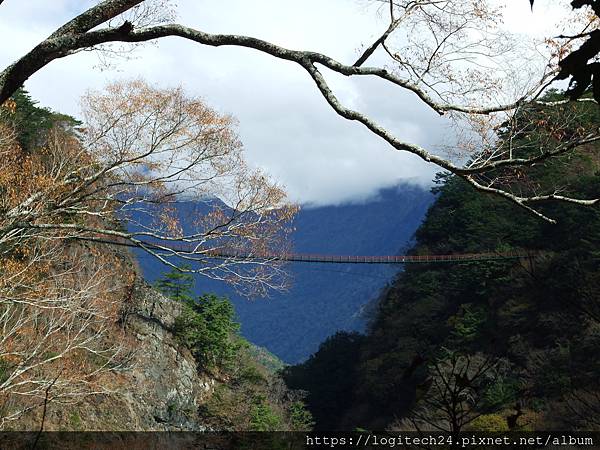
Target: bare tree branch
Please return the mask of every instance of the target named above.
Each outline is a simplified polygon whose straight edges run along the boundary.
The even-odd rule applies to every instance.
[[[392,16],[392,20],[385,32],[368,47],[353,65],[355,67],[359,67],[363,65],[366,61],[385,40],[386,40],[399,24],[401,22],[393,20],[393,13]]]
[[[280,262],[264,255],[286,253],[288,244],[289,222],[297,208],[286,201],[284,191],[258,170],[250,168],[244,160],[243,149],[234,130],[235,120],[210,109],[200,100],[186,95],[181,88],[161,90],[138,80],[109,85],[105,93],[91,92],[81,101],[86,127],[79,139],[59,129],[51,132],[45,150],[26,158],[17,143],[7,138],[5,148],[0,148],[0,187],[5,193],[0,199],[0,254],[10,255],[23,246],[41,240],[51,241],[112,239],[131,243],[167,265],[228,282],[245,294],[264,294],[271,289],[285,289],[286,278]],[[214,258],[216,253],[233,255],[243,253],[252,256],[244,261],[234,258]],[[189,201],[202,210],[190,211]],[[189,203],[184,209],[178,210],[180,203]],[[185,211],[193,217],[182,217]],[[194,266],[184,268],[182,262]],[[173,243],[184,244],[179,249]]]
[[[498,22],[499,13],[483,4],[450,0],[384,1],[390,9],[390,23],[386,31],[366,49],[354,64],[348,65],[320,53],[300,50],[291,50],[266,41],[247,36],[208,33],[178,24],[167,24],[140,27],[125,20],[122,15],[148,3],[137,0],[105,0],[81,14],[58,29],[27,54],[0,73],[0,103],[6,100],[32,75],[50,62],[84,49],[92,49],[111,42],[141,43],[171,36],[176,36],[207,46],[234,46],[250,48],[283,60],[294,62],[307,71],[330,106],[342,117],[361,123],[397,150],[410,153],[466,179],[476,189],[508,199],[545,220],[553,221],[527,204],[544,200],[561,201],[589,206],[597,203],[597,199],[579,199],[553,193],[529,195],[516,195],[502,186],[491,186],[476,180],[473,175],[490,173],[502,169],[532,166],[540,162],[576,150],[585,144],[597,141],[600,136],[599,129],[558,143],[555,147],[541,147],[539,154],[525,157],[516,155],[513,151],[502,155],[500,151],[490,152],[484,158],[477,156],[468,164],[442,157],[420,146],[400,139],[365,115],[344,106],[329,87],[316,65],[320,65],[343,76],[372,76],[412,93],[439,115],[450,113],[493,118],[499,115],[510,115],[532,102],[549,107],[560,107],[564,101],[546,102],[538,100],[556,75],[557,66],[549,65],[536,83],[532,83],[511,102],[492,102],[488,105],[470,104],[469,96],[495,95],[495,87],[488,94],[482,91],[488,84],[483,71],[471,72],[458,79],[451,69],[452,64],[463,61],[475,67],[486,65],[481,61],[503,56],[505,35],[491,33],[487,36],[479,25]],[[427,42],[411,39],[413,49],[402,47],[406,56],[391,50],[386,42],[399,28],[401,24],[407,25],[413,34],[417,29],[427,33]],[[400,68],[400,72],[381,67],[362,67],[366,61],[379,46],[383,46]],[[122,21],[113,27],[111,21],[119,17]],[[472,150],[471,157],[480,153],[480,148]],[[410,50],[416,55],[414,62],[410,60]],[[452,102],[449,98],[462,98],[462,102]],[[470,83],[457,83],[465,77]],[[478,79],[483,83],[481,88],[475,85]],[[492,42],[494,50],[485,50]],[[96,29],[106,22],[108,27]]]

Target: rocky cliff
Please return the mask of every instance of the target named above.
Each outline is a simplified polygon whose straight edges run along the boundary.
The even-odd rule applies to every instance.
[[[145,284],[137,283],[134,288],[122,320],[123,334],[117,338],[127,340],[127,347],[131,352],[125,368],[103,375],[102,385],[111,393],[90,396],[77,403],[62,404],[58,402],[49,402],[44,423],[44,430],[188,430],[201,431],[207,429],[198,414],[199,407],[211,397],[217,381],[198,370],[198,366],[190,351],[179,344],[173,333],[174,322],[181,309],[181,304],[165,297]],[[18,422],[16,429],[38,429],[41,422],[42,410],[39,408]]]

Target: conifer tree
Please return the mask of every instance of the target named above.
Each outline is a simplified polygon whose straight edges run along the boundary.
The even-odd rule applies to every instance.
[[[194,283],[194,276],[190,273],[182,272],[176,269],[172,269],[171,271],[164,274],[155,284],[157,289],[166,296],[174,300],[190,304],[194,304],[194,295],[193,291]],[[187,266],[182,268],[187,271],[190,267]]]

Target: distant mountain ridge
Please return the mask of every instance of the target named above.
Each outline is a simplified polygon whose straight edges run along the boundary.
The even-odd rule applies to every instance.
[[[199,277],[196,284],[197,294],[211,292],[229,297],[235,305],[243,336],[257,345],[264,347],[287,363],[295,363],[303,360],[318,349],[320,343],[338,330],[363,330],[366,319],[361,312],[366,305],[378,296],[380,291],[400,268],[399,266],[290,263],[288,267],[292,277],[292,287],[288,292],[272,294],[270,298],[253,300],[243,299],[224,283]],[[398,254],[407,246],[433,199],[433,195],[420,188],[408,184],[380,191],[377,197],[362,203],[302,208],[294,221],[295,230],[292,235],[295,253],[307,253],[357,255],[375,255]],[[152,283],[165,269],[157,260],[141,257],[140,265],[147,280]],[[195,205],[182,203],[180,213],[184,218]]]

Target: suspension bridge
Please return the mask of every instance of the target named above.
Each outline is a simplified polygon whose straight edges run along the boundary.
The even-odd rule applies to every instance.
[[[181,255],[186,256],[203,257],[209,259],[219,259],[255,261],[277,261],[307,263],[354,264],[409,264],[420,263],[424,264],[437,263],[469,262],[503,260],[531,260],[540,254],[540,252],[524,251],[469,253],[441,254],[409,255],[344,255],[297,253],[268,254],[264,253],[248,253],[233,251],[225,251],[200,249],[189,243],[174,242],[164,243],[141,241],[134,243],[116,239],[88,238],[87,240],[100,243],[150,250],[165,257]]]
[[[468,262],[498,260],[517,259],[527,259],[531,257],[531,254],[519,253],[490,253],[448,254],[450,255],[394,255],[372,256],[350,255],[335,255],[305,254],[297,253],[282,255],[273,255],[265,256],[264,259],[291,262],[314,263],[351,264],[398,264],[458,262]],[[232,254],[224,257],[248,259],[249,256]]]
[[[468,262],[503,260],[513,260],[530,259],[534,257],[535,253],[523,251],[501,252],[468,253],[454,254],[404,255],[341,255],[297,253],[268,254],[260,253],[259,254],[238,252],[211,250],[199,250],[190,245],[185,245],[172,243],[160,244],[149,242],[142,242],[138,245],[130,244],[119,244],[148,249],[166,256],[179,254],[183,255],[218,259],[239,260],[281,261],[288,262],[311,263],[348,264],[409,264],[420,263],[424,264],[437,263]]]

